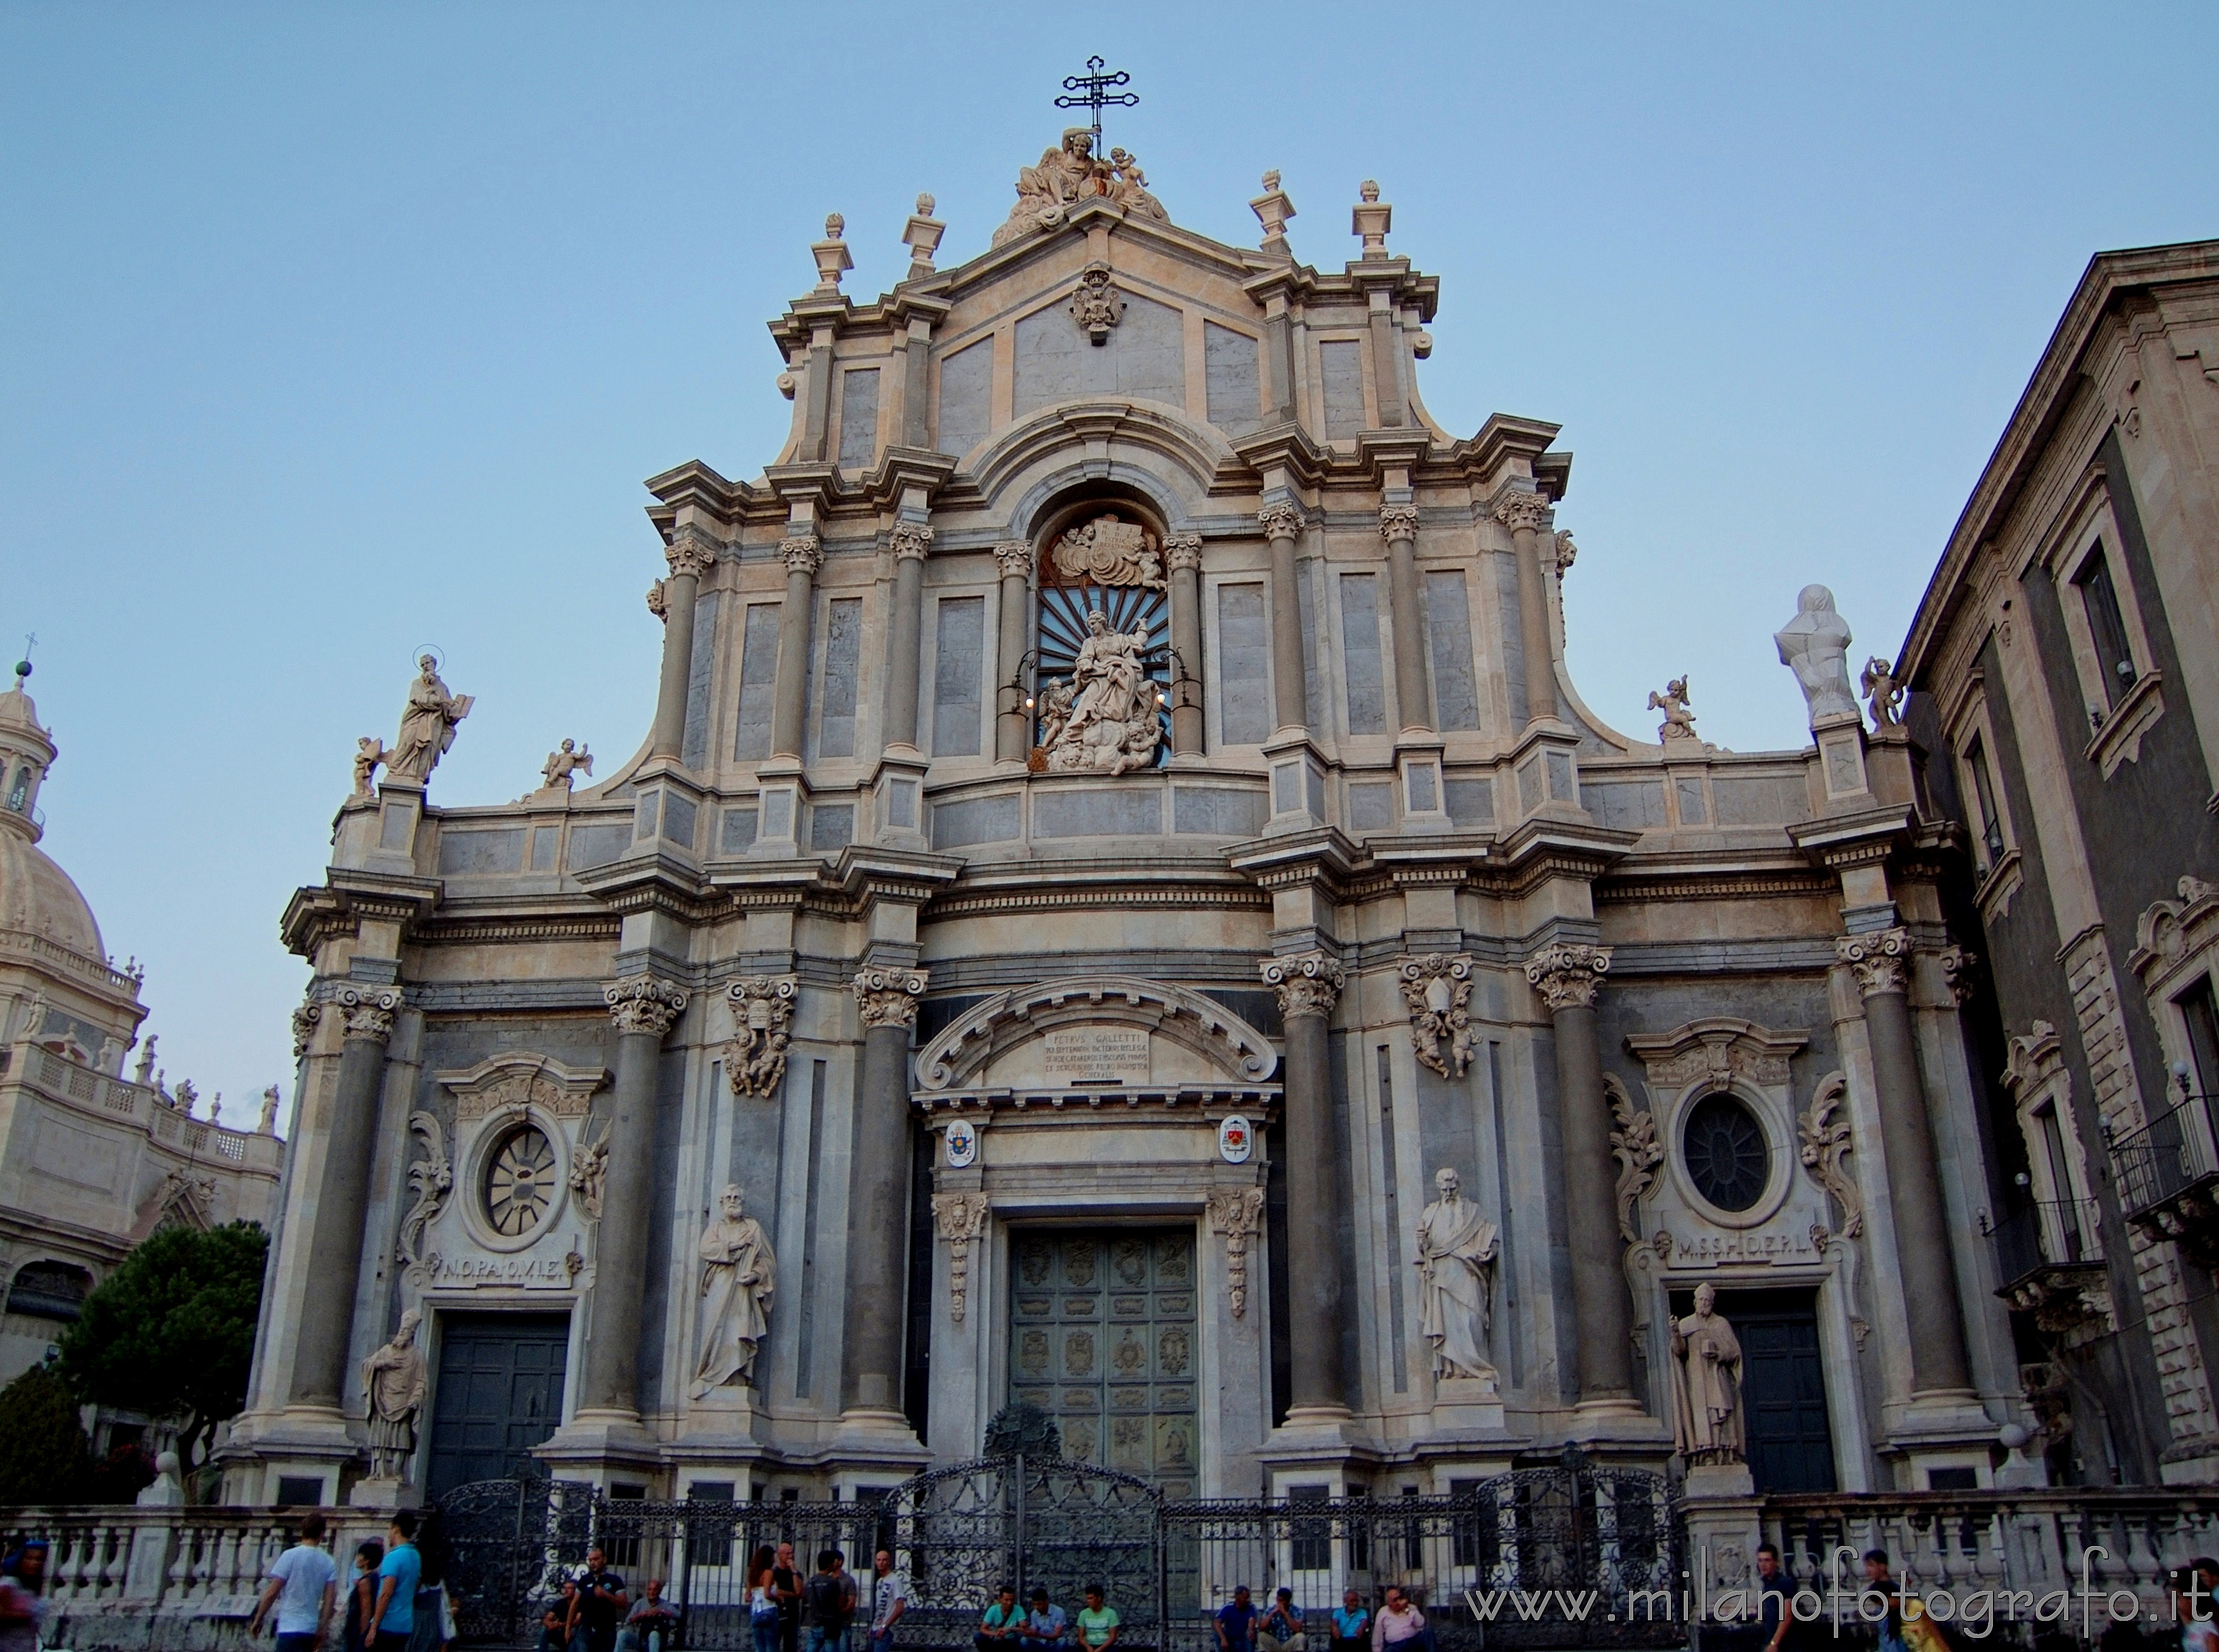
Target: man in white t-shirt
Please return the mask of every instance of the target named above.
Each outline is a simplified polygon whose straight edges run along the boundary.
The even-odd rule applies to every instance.
[[[892,1554],[881,1549],[874,1556],[874,1576],[873,1595],[873,1612],[868,1632],[868,1652],[888,1652],[893,1644],[895,1626],[908,1608],[909,1580],[893,1568]]]
[[[326,1525],[321,1512],[311,1512],[301,1521],[296,1544],[284,1551],[273,1564],[249,1628],[249,1639],[258,1636],[275,1605],[275,1630],[277,1652],[320,1652],[326,1636],[335,1600],[335,1564],[330,1554],[321,1544]]]

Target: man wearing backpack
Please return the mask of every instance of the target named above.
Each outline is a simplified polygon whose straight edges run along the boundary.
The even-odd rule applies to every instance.
[[[838,1550],[826,1549],[817,1555],[817,1571],[808,1579],[802,1590],[802,1618],[807,1634],[807,1652],[847,1652],[847,1636],[860,1598],[855,1579],[844,1571],[844,1556]]]

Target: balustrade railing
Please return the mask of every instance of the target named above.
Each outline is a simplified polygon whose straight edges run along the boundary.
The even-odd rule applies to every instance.
[[[2115,1138],[2110,1147],[2123,1211],[2129,1218],[2145,1213],[2198,1184],[2219,1179],[2219,1096],[2191,1095],[2138,1130]]]
[[[1998,1276],[2008,1285],[2045,1269],[2096,1263],[2101,1261],[2098,1203],[2093,1200],[2042,1201],[2006,1214],[1989,1230],[1998,1261]]]

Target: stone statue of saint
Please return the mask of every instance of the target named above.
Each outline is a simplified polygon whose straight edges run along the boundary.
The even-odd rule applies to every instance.
[[[1115,775],[1142,768],[1153,760],[1161,737],[1154,686],[1147,677],[1141,655],[1147,643],[1145,629],[1127,634],[1112,629],[1105,614],[1097,608],[1088,614],[1089,634],[1073,663],[1070,710],[1060,726],[1052,726],[1051,714],[1044,715],[1042,747],[1050,772],[1095,770]]]
[[[1491,1282],[1498,1248],[1496,1227],[1460,1195],[1460,1179],[1455,1169],[1443,1166],[1434,1177],[1439,1197],[1422,1212],[1417,1232],[1422,1333],[1433,1347],[1434,1376],[1447,1378],[1490,1376],[1495,1371],[1489,1355],[1491,1330]]]
[[[1852,632],[1836,610],[1833,595],[1825,586],[1812,584],[1799,592],[1798,614],[1774,635],[1780,659],[1794,672],[1805,697],[1811,723],[1836,715],[1859,716],[1845,660]]]
[[[280,1105],[281,1095],[279,1086],[274,1084],[265,1088],[262,1095],[261,1110],[256,1128],[258,1134],[274,1135],[277,1115]]]
[[[372,1477],[395,1480],[404,1478],[416,1446],[416,1425],[427,1387],[426,1362],[414,1342],[421,1318],[421,1309],[412,1306],[403,1313],[393,1339],[365,1358],[360,1369],[365,1392]]]
[[[559,749],[550,753],[543,770],[545,789],[572,790],[575,774],[581,773],[590,778],[593,773],[593,757],[589,751],[578,747],[573,738],[562,739]]]
[[[705,1231],[698,1251],[704,1264],[699,1294],[703,1300],[703,1344],[692,1394],[699,1400],[722,1385],[750,1386],[759,1340],[767,1332],[774,1286],[774,1258],[760,1223],[743,1214],[743,1195],[737,1184],[727,1184],[721,1196],[722,1216]]]
[[[1707,1282],[1697,1286],[1694,1313],[1674,1323],[1671,1336],[1675,1449],[1692,1466],[1721,1465],[1745,1461],[1745,1435],[1739,1383],[1743,1354],[1730,1324],[1716,1312],[1716,1289]]]
[[[453,744],[455,726],[467,716],[475,700],[471,695],[451,695],[437,672],[435,657],[428,653],[420,658],[420,675],[411,685],[395,747],[387,755],[386,766],[389,779],[420,782],[427,779],[438,760]]]

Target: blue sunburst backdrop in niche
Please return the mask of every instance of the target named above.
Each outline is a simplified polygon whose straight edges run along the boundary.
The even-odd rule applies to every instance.
[[[1171,668],[1167,600],[1155,535],[1109,512],[1063,533],[1039,558],[1035,743],[1030,765],[1036,772],[1118,774],[1164,766],[1168,761]]]

